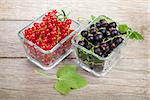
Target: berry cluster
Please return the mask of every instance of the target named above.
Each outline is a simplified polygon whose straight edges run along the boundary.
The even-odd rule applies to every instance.
[[[114,49],[120,44],[123,42],[123,38],[120,36],[125,33],[121,33],[118,31],[116,22],[112,22],[108,23],[105,19],[103,19],[99,20],[97,23],[90,25],[90,26],[87,30],[83,30],[81,33],[82,38],[78,43],[79,45],[84,47],[89,50],[91,50],[98,55],[102,57],[107,57],[113,50]]]
[[[24,37],[28,40],[32,42],[44,50],[51,50],[54,46],[68,35],[74,30],[70,29],[70,24],[71,26],[72,21],[71,19],[67,19],[65,15],[64,18],[64,20],[61,19],[57,16],[61,15],[60,13],[55,10],[53,10],[49,12],[43,17],[41,22],[40,23],[36,22],[32,24],[34,25],[32,27],[25,30],[24,33]]]
[[[44,15],[43,16],[42,18],[37,20],[37,22],[34,22],[32,26],[32,27],[25,29],[23,33],[25,38],[33,43],[42,49],[46,51],[50,50],[58,43],[72,32],[74,31],[74,30],[70,28],[71,24],[72,24],[72,20],[67,18],[67,17],[64,11],[62,9],[62,13],[60,12],[55,11],[57,10],[53,10]],[[24,41],[25,48],[27,48],[26,51],[28,55],[34,59],[38,60],[40,63],[45,65],[46,66],[50,64],[51,64],[55,63],[58,59],[66,54],[71,47],[71,40],[73,36],[72,36],[63,43],[61,43],[61,44],[56,50],[51,53],[46,54],[42,52],[33,45],[30,45],[28,42]]]

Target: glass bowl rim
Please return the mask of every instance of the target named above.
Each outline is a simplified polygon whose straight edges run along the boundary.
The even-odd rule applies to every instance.
[[[88,53],[89,54],[90,54],[96,57],[101,60],[107,60],[112,58],[116,50],[122,47],[124,43],[126,43],[128,39],[126,36],[121,44],[118,45],[120,46],[118,46],[106,57],[102,57],[96,54],[90,50],[87,49],[79,45],[75,42],[75,38],[79,36],[82,31],[88,28],[89,28],[89,26],[95,22],[97,18],[102,17],[104,17],[110,19],[112,22],[113,20],[108,17],[104,15],[100,15],[96,17],[91,21],[89,22],[91,23],[89,23],[82,29],[80,31],[77,35],[73,37],[71,41],[73,46],[77,48],[79,48]]]
[[[21,36],[21,34],[23,31],[24,30],[29,26],[31,25],[36,21],[37,21],[45,15],[45,13],[43,14],[39,17],[37,18],[27,25],[22,29],[18,32],[18,36],[21,41],[25,41],[26,42],[30,45],[35,47],[35,48],[39,50],[43,53],[45,54],[49,54],[53,52],[58,49],[58,47],[62,44],[68,39],[72,36],[79,30],[80,30],[81,26],[79,22],[74,20],[74,19],[71,18],[71,19],[77,26],[77,28],[63,39],[58,43],[50,50],[44,50],[32,42],[28,40],[23,36]]]

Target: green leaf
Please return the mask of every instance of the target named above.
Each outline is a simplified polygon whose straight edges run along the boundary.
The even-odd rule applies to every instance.
[[[78,89],[83,87],[87,85],[87,82],[83,77],[76,73],[73,74],[69,77],[64,78],[67,79],[65,81],[67,82],[68,86],[69,86],[74,89]]]
[[[78,74],[77,75],[76,68],[76,67],[72,65],[66,65],[62,67],[57,71],[57,78],[58,80],[56,84],[55,85],[55,89],[62,94],[64,94],[64,95],[68,93],[70,93],[68,92],[72,89],[78,89],[83,87],[87,85],[87,81],[81,76]]]
[[[97,16],[91,15],[91,20],[94,20],[96,17]]]
[[[129,34],[129,38],[131,39],[140,40],[144,40],[144,37],[139,33],[135,31],[134,31],[130,33]]]
[[[69,86],[64,82],[66,81],[57,81],[55,85],[55,89],[60,93],[64,95],[67,95],[65,94],[69,93],[70,89],[71,90]]]
[[[65,65],[60,68],[59,69],[57,72],[57,76],[58,78],[68,75],[68,76],[71,75],[71,74],[76,72],[76,67],[72,65]]]
[[[119,31],[122,33],[123,33],[127,32],[128,28],[129,27],[125,24],[122,24],[118,26]]]

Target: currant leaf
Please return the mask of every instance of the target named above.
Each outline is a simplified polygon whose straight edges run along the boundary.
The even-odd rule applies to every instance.
[[[134,31],[130,33],[129,38],[131,39],[140,40],[144,40],[144,37],[139,33],[135,31]]]
[[[78,89],[83,87],[87,85],[87,81],[81,76],[78,74],[77,75],[76,68],[76,67],[72,65],[66,65],[62,67],[57,71],[57,79],[58,79],[54,87],[55,87],[55,89],[59,92],[61,92],[59,93],[65,95],[72,89]]]
[[[127,32],[128,28],[129,27],[125,24],[122,24],[118,26],[119,32],[123,33]]]

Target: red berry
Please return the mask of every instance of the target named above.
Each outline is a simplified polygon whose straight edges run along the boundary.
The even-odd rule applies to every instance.
[[[43,44],[41,48],[44,50],[46,50],[46,46],[44,45]]]
[[[34,31],[36,30],[36,27],[33,27],[31,28],[33,32]]]
[[[43,29],[40,33],[44,35],[46,33]]]
[[[46,50],[51,50],[51,48],[52,48],[50,44],[48,46],[47,44]]]
[[[49,42],[48,41],[48,38],[46,37],[44,37],[42,41],[45,43]]]
[[[75,30],[71,30],[70,27],[70,23],[71,25],[72,21],[71,19],[67,19],[64,21],[63,22],[59,21],[60,20],[56,17],[57,11],[58,10],[52,10],[52,11],[47,13],[42,19],[42,22],[40,23],[37,22],[33,23],[33,27],[29,28],[24,31],[24,37],[30,41],[31,41],[44,50],[50,50],[55,46],[57,42],[59,42],[63,39],[70,33]],[[45,58],[40,59],[42,60],[42,59],[47,61],[49,59]],[[42,57],[42,54],[36,54],[38,55]],[[35,52],[38,53],[38,51]]]
[[[37,46],[41,47],[42,45],[42,43],[37,40],[35,43]]]
[[[53,12],[51,13],[56,14],[57,12],[57,10],[55,9],[51,11]]]
[[[52,28],[53,27],[51,23],[48,23],[48,28]]]
[[[46,24],[43,22],[41,22],[40,25],[41,27],[45,27]]]
[[[38,25],[40,24],[35,22],[33,25],[36,27],[40,26]]]
[[[45,31],[46,31],[46,33],[50,32],[50,29],[47,28]]]
[[[44,22],[47,21],[47,17],[44,16],[42,19]]]
[[[69,25],[73,22],[72,21],[71,19],[66,19],[65,23]]]

